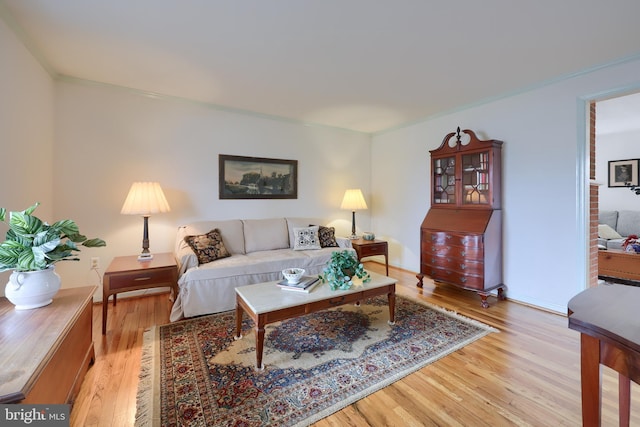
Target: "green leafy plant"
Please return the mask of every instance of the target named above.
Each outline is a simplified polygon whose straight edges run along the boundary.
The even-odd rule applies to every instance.
[[[363,283],[368,283],[371,279],[369,273],[365,271],[363,264],[358,261],[354,253],[347,250],[341,251],[334,251],[329,262],[323,270],[323,274],[318,277],[324,282],[328,282],[331,290],[345,290],[350,288],[353,284],[353,277],[357,277],[363,279]]]
[[[33,211],[38,207],[40,203],[36,203],[22,212],[10,212],[8,224],[9,228],[6,234],[6,240],[0,244],[0,272],[8,270],[24,271],[34,271],[43,270],[59,261],[67,260],[78,261],[74,253],[80,251],[78,244],[87,247],[99,247],[106,246],[105,242],[100,238],[88,239],[79,233],[78,225],[73,220],[64,220],[58,221],[51,225],[32,215]],[[0,221],[5,222],[7,212],[5,208],[0,208]]]

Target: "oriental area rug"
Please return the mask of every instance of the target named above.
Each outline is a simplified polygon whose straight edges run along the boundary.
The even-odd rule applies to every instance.
[[[137,400],[136,426],[306,426],[329,415],[496,330],[486,325],[440,308],[396,296],[396,324],[390,327],[387,297],[372,298],[359,305],[348,305],[272,324],[266,326],[263,362],[266,368],[256,371],[254,324],[244,315],[242,339],[235,340],[235,312],[231,311],[177,322],[145,331],[140,379]]]

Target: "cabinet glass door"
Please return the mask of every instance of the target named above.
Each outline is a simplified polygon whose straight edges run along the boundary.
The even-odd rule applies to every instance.
[[[433,204],[456,204],[455,171],[455,157],[433,159]]]
[[[462,203],[468,205],[485,205],[489,203],[489,152],[480,152],[476,153],[462,155]]]

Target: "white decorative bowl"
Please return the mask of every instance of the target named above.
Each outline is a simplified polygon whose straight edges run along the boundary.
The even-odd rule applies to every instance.
[[[282,273],[287,282],[291,284],[296,284],[300,281],[303,276],[305,272],[305,269],[299,268],[288,268],[283,270],[282,269]]]

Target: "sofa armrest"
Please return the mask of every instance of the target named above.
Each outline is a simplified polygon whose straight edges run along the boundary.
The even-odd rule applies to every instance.
[[[343,248],[352,248],[351,239],[342,237],[336,237],[336,241],[338,245],[338,247]]]
[[[179,277],[183,274],[189,269],[195,267],[199,265],[197,256],[189,246],[185,245],[177,250],[175,257],[177,261],[178,265]]]

